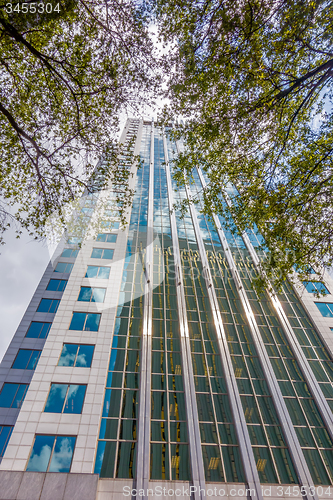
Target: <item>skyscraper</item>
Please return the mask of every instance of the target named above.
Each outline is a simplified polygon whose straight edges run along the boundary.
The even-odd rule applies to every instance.
[[[112,500],[126,497],[163,498],[250,498],[329,497],[333,495],[333,301],[330,297],[333,282],[327,274],[325,284],[312,268],[313,280],[294,287],[286,283],[282,292],[268,291],[259,295],[250,284],[264,255],[262,236],[252,231],[237,237],[230,231],[221,216],[214,215],[212,221],[202,214],[202,193],[207,180],[200,168],[194,172],[194,182],[180,189],[171,175],[172,160],[183,146],[173,141],[165,130],[152,121],[128,120],[121,141],[143,160],[129,165],[124,154],[123,167],[131,169],[130,185],[135,194],[125,230],[117,219],[117,191],[122,188],[111,182],[98,192],[81,198],[78,216],[88,230],[80,234],[65,234],[45,272],[3,360],[0,369],[0,500]],[[196,200],[182,216],[179,204],[185,200]],[[327,296],[319,298],[314,293],[325,290]],[[103,206],[102,221],[95,223]]]

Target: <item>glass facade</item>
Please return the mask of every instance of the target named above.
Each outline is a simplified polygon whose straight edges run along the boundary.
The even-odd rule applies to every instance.
[[[189,190],[197,202],[193,211],[180,209],[190,195],[172,179],[172,195],[175,202],[176,229],[181,258],[182,290],[187,309],[180,311],[177,299],[177,275],[172,244],[169,198],[166,177],[167,168],[162,129],[146,123],[143,127],[140,153],[143,165],[138,169],[127,244],[127,250],[119,305],[115,326],[95,470],[103,477],[135,478],[135,459],[139,410],[140,342],[144,304],[146,300],[144,264],[149,190],[149,164],[153,161],[153,225],[154,237],[152,271],[151,350],[150,450],[149,457],[150,480],[192,480],[192,470],[187,415],[184,367],[180,328],[180,314],[185,318],[188,329],[196,403],[194,411],[198,418],[203,466],[206,482],[247,482],[235,416],[234,400],[226,382],[226,371],[218,339],[216,317],[209,287],[214,290],[245,420],[259,482],[274,484],[296,484],[300,482],[297,472],[295,450],[290,450],[286,439],[285,422],[279,418],[263,364],[263,357],[259,356],[248,316],[218,232],[214,222],[201,213],[202,184],[197,170]],[[265,292],[259,296],[251,284],[256,272],[250,253],[241,237],[233,234],[220,216],[219,222],[222,226],[247,300],[282,396],[284,403],[314,484],[332,484],[332,441],[313,395],[270,298]],[[291,286],[287,284],[279,298],[312,370],[332,409],[332,361]],[[178,151],[175,142],[167,137],[166,144],[170,163]],[[253,233],[248,236],[258,251],[264,245],[260,235]],[[210,269],[205,269],[206,258]]]

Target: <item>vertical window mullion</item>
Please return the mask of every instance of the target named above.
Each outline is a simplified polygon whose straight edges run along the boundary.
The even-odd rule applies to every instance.
[[[30,361],[34,353],[34,349],[33,351],[32,349],[28,360],[25,367],[26,370],[29,365],[30,363]]]
[[[14,396],[12,400],[12,402],[10,408],[14,407],[13,406],[13,404],[16,399],[16,397],[19,391],[20,387],[21,384],[17,384],[17,388]]]
[[[73,366],[74,368],[76,365],[76,363],[78,355],[79,349],[80,349],[80,345],[77,345],[77,347],[76,354],[74,359]]]
[[[63,405],[61,413],[62,415],[64,412],[68,396],[69,389],[70,385],[68,383],[67,385],[66,394],[65,396]]]
[[[54,440],[51,452],[49,459],[49,460],[46,472],[49,472],[49,468],[51,463],[54,451],[56,443],[57,436],[54,436]]]

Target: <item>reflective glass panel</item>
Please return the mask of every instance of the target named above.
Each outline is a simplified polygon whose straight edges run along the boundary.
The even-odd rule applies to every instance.
[[[76,357],[78,349],[78,345],[74,344],[64,344],[58,364],[58,366],[74,366],[74,364]]]
[[[75,364],[76,367],[90,367],[91,365],[93,355],[94,351],[94,346],[92,345],[85,345],[81,344],[83,345],[79,345],[78,355],[77,356]]]
[[[46,290],[55,291],[62,291],[65,289],[67,282],[67,280],[61,280],[51,279],[49,282],[47,287]]]
[[[33,370],[35,369],[38,362],[39,356],[40,358],[41,351],[24,349],[19,349],[18,353],[12,366],[12,368],[17,369],[26,369]]]
[[[46,472],[48,468],[49,463],[55,439],[55,436],[37,435],[35,438],[35,440],[26,471]]]
[[[27,332],[26,337],[29,338],[46,338],[50,329],[52,323],[34,322],[32,322]]]
[[[20,408],[24,399],[26,392],[28,388],[28,384],[24,384],[4,383],[0,395],[0,407],[11,408]]]
[[[63,412],[68,413],[78,414],[82,413],[82,409],[86,390],[86,385],[78,385],[70,384],[68,390],[67,396]]]
[[[49,472],[57,472],[68,473],[70,470],[76,439],[76,437],[72,436],[57,436],[49,468]]]
[[[2,458],[4,454],[11,435],[14,426],[2,425],[0,427],[0,458]]]
[[[60,301],[55,299],[44,299],[46,298],[42,299],[38,307],[37,312],[41,312],[54,313],[56,312],[59,305]]]

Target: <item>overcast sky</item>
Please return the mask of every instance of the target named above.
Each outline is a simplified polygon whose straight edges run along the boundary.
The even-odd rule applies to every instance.
[[[5,235],[6,244],[0,247],[0,316],[1,320],[0,325],[0,360],[1,360],[17,328],[28,305],[45,269],[50,257],[47,247],[44,243],[34,241],[27,235],[23,235],[20,239],[16,239],[14,231],[7,231]]]

